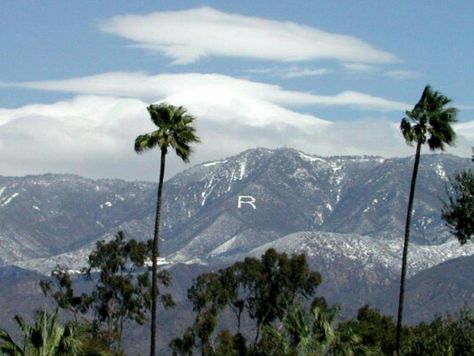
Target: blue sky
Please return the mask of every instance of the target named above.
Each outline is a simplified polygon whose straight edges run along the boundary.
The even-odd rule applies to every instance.
[[[128,179],[155,179],[156,173],[144,168],[156,163],[157,155],[135,156],[131,147],[136,134],[152,130],[145,109],[149,103],[165,101],[184,106],[198,117],[198,129],[204,143],[197,148],[192,163],[216,159],[257,146],[275,147],[288,146],[319,155],[348,154],[373,154],[391,157],[411,154],[398,132],[397,126],[404,112],[416,103],[426,83],[450,97],[459,109],[458,144],[450,153],[467,156],[474,140],[473,57],[474,3],[470,1],[443,2],[413,1],[339,1],[176,1],[160,2],[138,1],[44,1],[9,1],[2,4],[0,42],[2,50],[0,65],[0,175],[18,175],[51,172],[69,172],[94,177],[118,177]],[[185,167],[171,158],[169,175]]]

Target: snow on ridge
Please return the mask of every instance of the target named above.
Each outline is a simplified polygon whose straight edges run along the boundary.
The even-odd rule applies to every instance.
[[[20,194],[16,192],[14,193],[2,203],[0,207],[3,207],[7,205],[15,198]]]
[[[7,187],[4,187],[0,188],[0,198],[1,196],[5,190],[6,188]]]
[[[219,160],[215,161],[204,163],[201,165],[205,167],[214,166],[218,164],[225,163],[228,161],[226,160]]]
[[[208,255],[210,257],[215,257],[215,256],[223,254],[231,249],[238,244],[238,239],[242,236],[237,235],[226,241],[211,251]]]
[[[338,160],[330,162],[330,168],[332,169],[333,175],[330,179],[337,185],[335,186],[340,186],[340,185],[342,181],[345,176],[344,172],[342,170],[344,163],[342,162],[338,159]],[[339,197],[338,200],[339,202]]]
[[[242,180],[244,178],[246,166],[246,161],[242,161],[244,162],[240,162],[240,173],[239,180]]]
[[[212,177],[206,184],[204,188],[204,190],[201,194],[202,199],[201,204],[201,206],[204,206],[209,195],[210,195],[214,188],[213,184],[214,178]]]
[[[259,256],[271,247],[277,250],[295,254],[304,253],[310,258],[316,256],[324,256],[325,261],[336,261],[343,257],[356,261],[366,266],[375,264],[387,270],[395,276],[399,273],[403,245],[402,240],[394,240],[378,239],[364,235],[323,232],[297,232],[283,237],[275,241],[260,246],[250,251],[249,255]],[[411,276],[423,270],[457,257],[474,255],[474,243],[461,247],[457,241],[453,239],[439,245],[424,245],[410,244],[409,267],[408,273]]]
[[[441,179],[445,181],[448,181],[448,178],[445,170],[442,165],[438,163],[436,166],[436,172]]]
[[[301,159],[308,162],[316,162],[314,161],[326,162],[325,160],[319,157],[303,153],[304,152],[298,151],[298,154]]]

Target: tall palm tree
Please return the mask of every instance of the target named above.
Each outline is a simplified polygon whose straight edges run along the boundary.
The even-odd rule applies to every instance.
[[[398,354],[400,354],[400,343],[404,296],[407,265],[407,256],[409,240],[411,219],[413,212],[413,203],[417,176],[420,159],[421,146],[427,142],[431,151],[439,150],[443,151],[445,148],[445,144],[453,145],[456,137],[455,133],[450,125],[456,121],[456,117],[457,109],[445,106],[451,102],[451,100],[438,92],[432,90],[430,86],[426,86],[419,101],[411,111],[406,111],[406,117],[401,120],[400,128],[407,144],[411,145],[416,144],[416,151],[407,211],[401,273],[399,302],[396,339],[396,349]]]
[[[195,119],[192,115],[188,114],[185,108],[181,106],[177,107],[166,103],[162,103],[158,105],[150,105],[147,109],[152,121],[158,128],[157,130],[137,137],[135,141],[135,151],[139,154],[154,148],[159,148],[161,152],[160,173],[157,197],[157,203],[152,250],[152,301],[150,354],[153,356],[156,354],[156,319],[158,290],[157,269],[157,259],[159,256],[159,248],[158,244],[159,238],[160,220],[162,193],[165,168],[165,159],[169,148],[174,149],[176,153],[184,162],[188,162],[191,152],[191,148],[190,144],[200,142],[199,138],[195,135],[195,128],[191,125]]]

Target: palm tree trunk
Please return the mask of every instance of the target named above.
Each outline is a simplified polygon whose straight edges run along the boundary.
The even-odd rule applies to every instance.
[[[402,266],[400,284],[400,289],[399,302],[397,323],[396,342],[396,351],[397,355],[400,355],[400,348],[401,332],[403,312],[404,297],[405,289],[405,284],[407,265],[407,259],[408,249],[410,230],[411,220],[413,213],[413,205],[416,182],[419,164],[420,160],[421,142],[418,142],[417,145],[414,165],[411,183],[410,191],[406,221],[404,242],[402,262]]]
[[[157,197],[157,203],[154,233],[152,248],[152,299],[151,322],[151,333],[150,356],[156,356],[156,341],[157,317],[156,319],[157,311],[158,288],[157,273],[157,259],[159,256],[159,235],[160,225],[161,205],[163,185],[165,169],[165,162],[166,150],[162,149],[161,151],[160,170],[160,174]]]

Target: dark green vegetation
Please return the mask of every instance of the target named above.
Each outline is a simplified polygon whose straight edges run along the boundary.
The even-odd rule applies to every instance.
[[[452,192],[449,198],[449,202],[445,203],[442,216],[460,243],[463,244],[474,238],[474,172],[471,170],[466,170],[456,174],[451,188]]]
[[[195,315],[193,324],[187,328],[181,338],[175,339],[170,346],[174,355],[190,355],[197,352],[206,355],[392,355],[395,350],[396,325],[391,317],[385,316],[367,306],[360,309],[355,320],[338,321],[339,307],[329,304],[321,297],[315,297],[321,278],[320,274],[309,268],[305,255],[288,255],[269,249],[260,259],[248,258],[216,272],[205,273],[198,276],[188,291],[188,298],[192,302]],[[121,232],[109,243],[99,242],[89,258],[89,267],[82,272],[95,283],[91,291],[79,294],[74,291],[75,281],[65,267],[54,269],[51,281],[42,282],[43,290],[54,299],[68,321],[62,324],[58,319],[58,313],[38,312],[33,322],[29,324],[20,317],[16,317],[22,333],[16,339],[4,331],[0,331],[0,354],[11,355],[122,355],[121,342],[123,328],[143,323],[150,304],[148,271],[144,267],[145,258],[151,254],[149,245],[126,239]],[[401,355],[470,355],[474,353],[474,316],[471,310],[461,310],[459,314],[436,318],[433,322],[402,328],[403,342]],[[169,285],[169,276],[161,270],[158,274],[164,285]],[[161,298],[165,305],[172,304],[168,295]]]
[[[412,110],[406,112],[407,117],[402,119],[400,127],[403,135],[408,145],[416,144],[416,151],[413,172],[411,182],[406,221],[400,285],[399,304],[398,311],[396,345],[397,353],[400,354],[401,334],[401,330],[403,315],[404,293],[406,278],[407,262],[411,220],[413,213],[413,204],[418,170],[420,159],[421,146],[427,142],[431,151],[440,150],[444,150],[446,144],[450,145],[454,144],[456,136],[451,126],[452,123],[456,122],[456,109],[451,107],[446,107],[452,100],[426,86],[419,101]]]
[[[146,320],[146,316],[151,304],[151,298],[149,290],[150,282],[149,272],[145,265],[146,260],[151,257],[151,248],[150,244],[125,239],[123,232],[118,232],[113,240],[108,242],[98,241],[96,248],[89,256],[89,266],[82,271],[83,276],[95,283],[92,291],[79,294],[75,292],[72,277],[66,266],[58,266],[51,272],[52,279],[47,281],[41,281],[40,285],[45,295],[51,296],[56,302],[58,307],[68,312],[71,318],[76,321],[81,320],[91,331],[94,339],[99,339],[111,349],[118,353],[122,348],[121,342],[125,322],[143,324]],[[170,277],[167,271],[161,271],[157,274],[158,282],[167,287],[170,283]],[[169,294],[162,294],[160,300],[165,307],[171,307],[175,304]]]
[[[197,314],[193,325],[187,329],[183,337],[172,342],[172,347],[175,352],[181,354],[190,354],[196,344],[203,353],[210,354],[216,353],[215,341],[212,336],[218,325],[220,315],[226,311],[231,312],[235,315],[235,323],[236,335],[232,335],[228,332],[219,335],[218,340],[224,337],[228,342],[230,338],[246,349],[254,350],[261,337],[262,329],[270,326],[273,322],[283,320],[289,309],[298,300],[310,298],[321,281],[320,273],[310,271],[304,255],[288,257],[285,253],[281,254],[270,248],[260,259],[248,258],[229,267],[218,271],[201,275],[196,279],[195,283],[188,291],[188,298],[192,302],[194,310]],[[252,320],[254,333],[250,338],[254,342],[249,344],[241,332],[242,319]]]
[[[152,275],[151,298],[151,326],[150,349],[150,355],[154,356],[156,353],[156,328],[157,300],[159,292],[158,285],[157,259],[159,256],[159,248],[158,244],[159,240],[161,205],[165,168],[165,159],[169,148],[174,149],[176,153],[183,161],[188,162],[191,152],[191,144],[199,142],[199,140],[192,125],[195,118],[187,113],[186,109],[181,106],[178,107],[165,103],[157,105],[150,105],[147,109],[151,119],[158,129],[150,133],[138,136],[135,141],[135,151],[139,154],[158,147],[161,152],[159,182],[157,196],[157,202],[154,232],[152,243]]]
[[[37,313],[33,325],[27,324],[20,316],[14,317],[21,331],[22,337],[22,341],[19,345],[11,338],[9,334],[0,329],[0,339],[2,343],[0,346],[0,352],[9,355],[78,355],[81,350],[81,339],[84,335],[76,324],[71,323],[64,326],[59,323],[58,318],[57,311],[51,314],[44,311]]]
[[[458,314],[438,317],[430,323],[421,323],[415,326],[403,327],[401,331],[404,341],[400,351],[401,355],[472,355],[474,351],[474,314],[468,310],[461,310]],[[381,314],[368,306],[364,306],[359,311],[356,319],[340,323],[336,329],[341,332],[349,329],[361,338],[361,343],[366,347],[373,350],[378,355],[392,355],[396,350],[396,324],[392,318]]]

